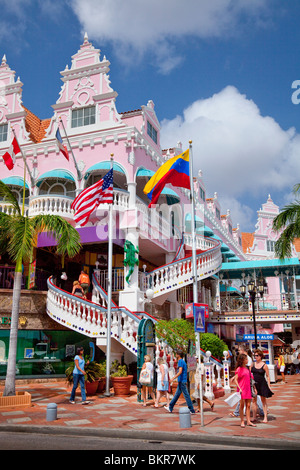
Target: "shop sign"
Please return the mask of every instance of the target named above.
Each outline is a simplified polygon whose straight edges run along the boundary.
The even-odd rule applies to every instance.
[[[208,304],[204,304],[196,303],[195,304],[191,303],[192,304],[186,304],[185,309],[185,317],[186,319],[190,318],[190,319],[194,318],[194,307],[204,309],[204,314],[205,318],[209,318],[209,308]]]
[[[194,331],[198,333],[205,332],[205,306],[200,304],[194,304],[193,313],[194,311]]]
[[[3,326],[9,326],[11,323],[11,317],[1,317],[0,320],[0,325]]]
[[[269,340],[273,341],[274,339],[274,335],[272,334],[257,334],[257,340],[260,341],[264,341]],[[246,341],[250,340],[254,341],[255,339],[255,335],[253,334],[245,334],[243,338],[245,342]]]

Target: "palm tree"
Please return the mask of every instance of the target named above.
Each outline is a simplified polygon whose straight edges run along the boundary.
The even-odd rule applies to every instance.
[[[295,239],[300,237],[300,200],[296,198],[296,200],[292,203],[286,205],[273,221],[273,229],[278,232],[283,230],[279,238],[275,244],[275,253],[278,258],[282,260],[285,258],[290,258],[292,255],[292,245]],[[293,194],[297,197],[300,190],[300,184],[296,184],[293,189]]]
[[[21,209],[19,203],[10,189],[0,180],[0,197],[13,206],[13,213],[9,215],[0,211],[0,244],[1,252],[7,252],[15,265],[13,292],[13,298],[10,333],[9,352],[7,368],[7,373],[5,383],[4,396],[15,395],[15,378],[19,312],[19,308],[21,293],[22,267],[22,263],[30,261],[32,258],[33,249],[36,245],[37,238],[38,234],[44,231],[51,233],[55,238],[57,242],[57,253],[63,256],[66,254],[71,258],[75,256],[81,249],[80,236],[74,227],[60,216],[52,215],[38,215],[31,218],[24,214],[24,192],[23,195],[23,205]]]

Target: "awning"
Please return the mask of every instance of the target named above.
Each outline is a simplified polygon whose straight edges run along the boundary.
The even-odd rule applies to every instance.
[[[295,274],[300,274],[300,263],[298,258],[289,258],[282,261],[278,259],[258,260],[254,260],[235,262],[227,262],[222,264],[222,267],[220,272],[224,274],[224,279],[240,279],[242,273],[245,273],[245,276],[250,275],[252,276],[255,272],[256,277],[275,277],[275,270],[286,275],[285,272],[288,268],[290,271],[290,275],[293,275],[293,270],[295,270]]]
[[[147,169],[143,168],[139,168],[137,172],[136,177],[147,177],[151,178],[155,173],[154,171]]]
[[[0,180],[7,185],[22,186],[23,188],[24,184],[24,180],[21,177],[15,176],[9,176],[11,177],[7,177]],[[25,181],[25,186],[28,190],[29,188],[29,187],[27,183]]]
[[[223,243],[222,242],[221,248],[221,252],[225,254],[225,253],[230,251],[229,247]]]
[[[226,285],[224,284],[220,284],[220,292],[226,292],[228,293],[241,295],[241,294],[240,290],[235,287]]]
[[[104,170],[108,172],[111,168],[111,164],[110,161],[103,161],[95,164],[88,169],[85,174],[85,179],[87,179],[90,173],[97,170]],[[121,165],[115,162],[113,162],[113,171],[121,173],[125,175],[125,172]]]
[[[48,179],[63,179],[73,181],[75,184],[75,180],[72,174],[66,170],[62,169],[56,169],[47,172],[38,177],[37,184],[37,186],[40,186],[43,180]]]

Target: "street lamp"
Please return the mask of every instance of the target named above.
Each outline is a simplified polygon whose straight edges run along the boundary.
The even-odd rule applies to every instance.
[[[255,309],[255,304],[256,294],[259,293],[261,297],[263,297],[264,289],[264,280],[263,278],[258,282],[257,286],[254,280],[250,280],[248,284],[248,290],[252,304],[253,320],[254,331],[255,341],[255,348],[257,348],[258,347],[257,338],[256,324]]]

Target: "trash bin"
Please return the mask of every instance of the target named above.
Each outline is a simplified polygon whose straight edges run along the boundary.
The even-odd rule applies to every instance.
[[[190,411],[188,407],[182,407],[180,408],[179,409],[179,420],[180,428],[190,428],[191,426],[191,416]]]
[[[57,419],[57,404],[55,403],[49,403],[47,406],[46,420],[48,421],[52,421]]]

